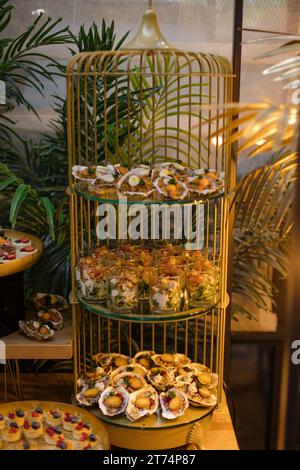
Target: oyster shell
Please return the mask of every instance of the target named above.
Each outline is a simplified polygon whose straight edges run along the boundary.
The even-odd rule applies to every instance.
[[[76,396],[76,400],[82,405],[87,406],[91,406],[96,403],[99,399],[101,393],[102,393],[106,386],[104,382],[100,380],[101,381],[98,381],[92,382],[82,388],[78,394]]]
[[[188,194],[188,189],[185,183],[175,177],[171,175],[171,176],[162,177],[158,177],[153,183],[158,193],[168,199],[173,199],[182,200],[186,198]]]
[[[175,372],[175,376],[182,376],[190,374],[198,373],[203,372],[210,372],[208,368],[203,364],[199,363],[187,363],[185,364],[181,364],[177,366]]]
[[[216,189],[220,190],[224,189],[225,172],[219,172],[215,169],[199,169],[197,170],[193,170],[193,174],[196,175],[203,175],[210,179],[214,182]]]
[[[193,380],[186,388],[186,394],[188,398],[189,402],[192,406],[207,407],[211,407],[217,405],[217,398],[214,390],[212,390],[207,387],[203,385],[197,380]]]
[[[93,181],[97,176],[97,167],[95,166],[76,165],[72,167],[72,175],[73,175],[75,179],[88,183]]]
[[[140,166],[129,171],[124,175],[120,179],[117,184],[120,195],[130,195],[132,196],[137,195],[143,197],[148,197],[154,190],[152,183],[151,176],[151,171],[150,167],[144,166]]]
[[[153,179],[160,177],[165,178],[163,177],[173,176],[181,178],[187,173],[188,169],[189,168],[185,167],[177,162],[165,162],[155,166],[153,170]]]
[[[47,325],[45,325],[39,321],[29,320],[27,321],[19,321],[19,327],[24,334],[31,338],[37,339],[40,340],[45,340],[52,339],[54,336],[54,330],[53,330]]]
[[[135,354],[134,359],[133,357],[133,362],[139,364],[147,369],[150,369],[154,364],[152,358],[153,355],[155,355],[155,351],[149,350],[144,350],[146,351],[141,351]]]
[[[118,368],[111,372],[110,376],[111,380],[113,380],[115,376],[125,372],[130,372],[134,374],[137,374],[143,377],[146,377],[147,373],[147,369],[141,365],[137,363],[131,363],[130,365],[126,366],[122,366]]]
[[[147,385],[146,380],[140,375],[129,372],[124,372],[122,373],[114,376],[112,380],[113,385],[116,386],[122,387],[126,389],[128,393],[132,393],[138,390],[139,390]]]
[[[164,391],[168,389],[168,388],[172,386],[174,380],[174,376],[172,372],[168,369],[164,367],[159,367],[158,366],[151,368],[148,372],[147,377],[149,381],[154,387],[156,390],[160,391]]]
[[[141,418],[147,416],[154,414],[157,410],[159,405],[159,400],[157,392],[151,386],[147,386],[137,391],[132,393],[129,398],[128,404],[126,410],[126,417],[131,421],[136,421]]]
[[[95,369],[90,372],[86,372],[86,373],[81,375],[77,381],[77,385],[80,387],[82,387],[86,385],[91,381],[96,381],[106,377],[106,371],[101,367],[96,367]]]
[[[211,179],[205,176],[205,174],[198,174],[187,178],[186,185],[190,193],[194,193],[202,195],[205,195],[210,194],[216,191],[216,186],[215,182]]]
[[[197,380],[201,385],[206,387],[209,389],[211,389],[217,387],[218,383],[218,375],[214,373],[210,373],[209,371],[203,371],[199,372],[195,372],[194,376],[195,375],[197,379]]]
[[[114,416],[122,414],[125,410],[127,406],[128,402],[129,396],[128,392],[122,387],[107,387],[101,394],[99,400],[99,407],[103,414],[109,416]]]
[[[156,354],[151,357],[153,361],[157,366],[161,366],[169,368],[173,368],[181,364],[186,364],[191,362],[191,361],[186,355],[177,353],[166,353],[162,354]]]
[[[116,353],[110,353],[102,354],[104,353],[99,353],[93,356],[93,361],[94,361],[96,365],[101,365],[104,369],[109,370],[113,370],[122,366],[126,366],[132,362],[132,359],[128,356],[122,354]]]
[[[162,392],[160,395],[160,403],[162,411],[162,416],[167,419],[175,419],[180,416],[184,415],[185,412],[189,405],[187,397],[185,393],[175,387],[173,387],[166,392]]]
[[[59,311],[60,311],[64,310],[68,308],[68,304],[66,299],[63,297],[59,295],[43,293],[37,293],[33,295],[32,299],[34,306],[37,311],[42,310],[50,309],[55,309]]]
[[[45,311],[43,310],[39,310],[41,311],[37,312],[37,316],[41,322],[46,323],[55,330],[59,330],[62,328],[63,324],[63,319],[62,315],[58,310],[54,309],[50,309]]]

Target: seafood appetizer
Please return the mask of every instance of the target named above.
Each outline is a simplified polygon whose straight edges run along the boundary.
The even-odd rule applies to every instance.
[[[29,337],[32,338],[40,340],[45,340],[52,339],[54,336],[54,330],[53,330],[47,325],[39,321],[29,320],[27,321],[19,321],[19,327],[24,334]]]
[[[137,374],[129,372],[124,372],[122,373],[114,376],[112,380],[113,385],[118,387],[122,387],[127,390],[128,394],[136,391],[146,386],[147,384],[145,379],[141,376]]]
[[[32,299],[34,306],[37,311],[42,310],[50,309],[55,309],[59,311],[62,311],[68,308],[68,304],[65,298],[59,295],[42,293],[37,293],[33,295]]]
[[[187,385],[186,390],[186,395],[188,398],[189,402],[192,406],[211,407],[215,406],[217,403],[217,398],[215,392],[199,381],[197,376],[194,376],[190,384]]]
[[[202,175],[209,179],[213,181],[214,185],[218,190],[222,190],[224,189],[224,185],[225,173],[223,172],[218,172],[214,169],[196,169],[198,170],[193,170],[193,174],[196,175]]]
[[[165,162],[155,166],[153,170],[153,179],[159,178],[173,177],[178,179],[182,179],[187,173],[189,169],[186,167],[177,162]]]
[[[152,183],[151,175],[151,171],[150,166],[142,165],[129,171],[119,180],[118,185],[119,194],[133,196],[138,195],[145,198],[149,196],[154,190]]]
[[[171,420],[183,415],[187,409],[189,405],[188,399],[184,392],[172,386],[167,392],[162,392],[159,398],[162,411],[162,416],[167,419]]]
[[[128,373],[133,373],[145,378],[147,374],[147,369],[141,365],[137,363],[132,363],[132,364],[125,366],[118,367],[118,368],[111,372],[110,377],[112,381],[116,376],[125,372]]]
[[[145,351],[141,351],[135,354],[134,359],[133,357],[133,362],[142,366],[147,369],[150,369],[154,364],[152,357],[155,353],[155,351],[147,350]]]
[[[122,414],[125,410],[127,406],[128,402],[129,396],[128,392],[122,387],[107,387],[102,393],[99,400],[99,407],[103,414],[109,416],[116,416]]]
[[[159,404],[159,400],[157,392],[150,386],[146,386],[131,394],[129,398],[128,404],[126,410],[126,417],[131,421],[137,421],[143,417],[148,416],[153,414],[157,411]]]
[[[150,307],[153,312],[162,313],[166,313],[174,311],[180,311],[182,304],[184,292],[182,278],[181,274],[175,274],[171,273],[169,274],[163,270],[162,273],[153,273],[151,280],[150,289]]]
[[[91,406],[96,403],[99,399],[101,393],[104,390],[107,383],[107,382],[103,380],[101,381],[93,381],[82,387],[81,391],[76,395],[76,400],[82,405],[87,406]]]
[[[147,377],[149,381],[154,387],[156,390],[160,391],[164,391],[170,387],[173,382],[174,378],[173,373],[168,369],[164,367],[160,367],[156,366],[157,367],[152,367],[148,372]]]
[[[190,306],[193,307],[203,306],[208,304],[212,304],[216,302],[217,289],[219,280],[219,274],[218,269],[211,264],[207,260],[200,269],[199,264],[200,263],[190,264],[190,268],[186,276],[186,284],[188,296],[188,301]]]
[[[74,165],[72,169],[72,175],[73,175],[75,179],[88,183],[92,182],[92,181],[102,174],[100,173],[103,172],[105,167],[101,167],[101,166],[97,167],[96,165],[85,166],[81,165]]]
[[[163,354],[157,354],[152,356],[152,359],[156,365],[160,367],[173,368],[181,364],[186,364],[191,362],[191,361],[186,355],[178,353],[171,354],[169,353],[165,353]]]
[[[55,309],[50,309],[45,311],[41,310],[42,311],[37,312],[37,316],[41,322],[48,324],[50,328],[55,330],[59,330],[62,328],[63,324],[63,318],[61,312]]]
[[[109,276],[108,281],[108,304],[109,308],[119,311],[131,312],[137,305],[138,293],[138,280],[136,272],[134,270],[124,267],[119,270],[118,274],[114,274],[116,270],[112,270]]]
[[[186,185],[187,187],[189,192],[193,195],[193,193],[205,195],[215,191],[217,189],[213,180],[205,176],[205,174],[197,174],[195,175],[187,178]]]
[[[99,353],[93,356],[93,360],[96,364],[101,366],[105,369],[108,370],[112,370],[116,369],[120,367],[129,365],[132,361],[132,359],[128,356],[122,354],[114,353],[109,353],[105,354],[103,353]]]
[[[208,368],[204,364],[198,363],[193,363],[192,362],[185,364],[181,364],[177,366],[174,372],[175,376],[183,376],[191,374],[196,374],[202,372],[210,372]]]
[[[107,288],[106,290],[108,270],[104,263],[98,257],[92,256],[87,256],[87,257],[80,259],[77,266],[76,274],[77,284],[80,291],[83,299],[94,302],[101,302],[106,300]]]
[[[88,189],[91,193],[96,195],[100,197],[116,197],[117,195],[116,179],[118,176],[116,172],[104,172],[101,174],[90,183]]]
[[[167,176],[165,177],[160,177],[156,179],[153,183],[159,195],[163,196],[168,199],[175,199],[182,200],[186,198],[188,194],[188,189],[186,185],[181,181],[173,176]]]
[[[91,382],[94,382],[99,381],[106,378],[106,371],[101,367],[96,367],[90,372],[85,372],[85,374],[81,375],[78,380],[77,383],[79,387],[83,387],[87,385]]]

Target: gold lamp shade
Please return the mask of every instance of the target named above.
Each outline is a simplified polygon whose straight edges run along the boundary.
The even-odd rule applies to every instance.
[[[145,11],[143,15],[141,24],[139,29],[136,35],[133,39],[123,46],[123,50],[132,50],[143,49],[147,50],[160,49],[172,49],[172,47],[167,41],[161,32],[158,23],[156,10],[151,7]]]

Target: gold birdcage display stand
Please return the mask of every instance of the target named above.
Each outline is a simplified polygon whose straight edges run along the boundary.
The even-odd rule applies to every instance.
[[[98,353],[120,353],[133,357],[138,351],[151,350],[160,353],[182,353],[190,357],[193,362],[200,362],[218,375],[217,403],[222,397],[225,321],[225,313],[228,300],[226,290],[229,196],[230,192],[230,150],[226,133],[213,138],[214,134],[228,122],[228,113],[223,113],[225,105],[232,100],[232,76],[230,63],[223,57],[193,52],[178,51],[168,44],[158,28],[156,13],[151,5],[144,15],[138,35],[120,50],[80,53],[73,57],[68,66],[67,81],[67,97],[70,205],[72,289],[70,297],[73,311],[75,394],[77,394],[77,378],[91,369],[93,356]],[[99,243],[98,223],[106,208],[114,206],[116,227],[107,227],[107,244],[115,237],[115,244],[121,248],[125,238],[120,225],[125,216],[130,222],[136,202],[148,208],[177,205],[181,208],[202,206],[202,217],[196,229],[202,232],[202,248],[207,252],[220,273],[217,297],[211,306],[188,307],[166,314],[153,314],[140,307],[134,312],[118,312],[101,304],[85,301],[77,291],[76,280],[76,265],[79,254]],[[124,210],[122,199],[110,193],[98,195],[88,191],[86,185],[75,180],[72,169],[77,165],[120,164],[129,167],[143,163],[154,165],[166,161],[180,163],[194,169],[211,168],[225,175],[223,190],[193,199],[176,201],[157,198],[127,200],[127,215],[121,214]],[[123,417],[111,418],[102,414],[98,408],[92,411],[106,423],[112,445],[133,449],[156,449],[173,448],[197,441],[200,431],[199,424],[212,413],[214,407],[189,407],[184,415],[174,420],[166,420],[155,414],[132,422]]]

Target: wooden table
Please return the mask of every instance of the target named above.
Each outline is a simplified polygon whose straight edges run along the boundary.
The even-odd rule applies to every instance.
[[[228,407],[226,401],[225,397],[224,397],[221,405],[214,413],[211,417],[208,424],[205,428],[203,437],[202,441],[204,450],[239,450],[238,444],[236,438]]]

